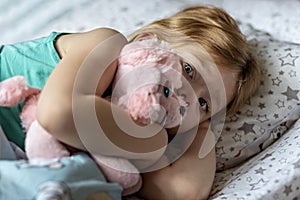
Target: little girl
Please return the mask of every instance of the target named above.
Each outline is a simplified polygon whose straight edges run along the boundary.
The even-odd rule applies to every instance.
[[[226,108],[228,112],[233,112],[252,95],[258,84],[260,71],[250,53],[248,46],[235,21],[224,10],[214,7],[198,6],[185,9],[167,18],[156,21],[133,33],[127,39],[117,31],[105,28],[100,28],[87,32],[70,34],[53,32],[47,37],[12,45],[6,45],[1,48],[1,80],[17,75],[22,75],[28,78],[29,85],[43,89],[37,109],[37,119],[41,125],[60,141],[77,148],[91,152],[114,156],[120,156],[138,160],[157,160],[161,155],[170,138],[176,133],[195,129],[197,133],[192,143],[185,153],[177,160],[168,166],[158,170],[143,173],[143,187],[138,194],[147,199],[204,199],[208,197],[213,182],[215,170],[215,153],[213,148],[204,158],[198,158],[199,151],[213,115]],[[102,97],[109,91],[118,64],[117,60],[119,53],[123,46],[129,42],[153,38],[168,42],[181,57],[184,84],[180,91],[188,103],[187,114],[180,127],[170,130],[161,129],[159,124],[142,129],[149,132],[150,136],[146,138],[139,138],[131,136],[125,129],[116,122],[116,118],[129,130],[133,132],[139,129],[138,122],[134,123],[128,114],[122,110],[114,107]],[[23,148],[24,134],[20,125],[19,113],[22,105],[12,108],[0,108],[0,123],[9,140]],[[216,66],[215,68],[206,65],[209,63]],[[153,128],[158,131],[151,135]],[[206,62],[210,57],[213,62]]]

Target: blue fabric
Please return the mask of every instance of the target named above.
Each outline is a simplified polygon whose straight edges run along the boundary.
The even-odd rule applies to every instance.
[[[107,183],[105,179],[95,163],[85,154],[81,153],[73,156],[60,159],[54,159],[50,160],[42,159],[34,159],[30,161],[25,160],[13,161],[0,161],[0,199],[23,200],[60,199],[80,200],[87,199],[112,199],[116,200],[121,199],[121,195],[122,189],[120,185],[116,183]]]
[[[0,82],[8,78],[18,75],[25,76],[30,86],[42,89],[54,68],[60,60],[60,58],[54,46],[54,41],[61,33],[53,32],[48,36],[14,44],[3,45],[0,49]],[[16,144],[24,150],[24,131],[21,125],[19,115],[23,105],[22,103],[16,106],[8,108],[4,107],[0,107],[0,124],[8,139]]]
[[[24,151],[19,148],[18,146],[13,143],[8,141],[0,125],[0,160],[10,160],[25,159],[27,158]]]

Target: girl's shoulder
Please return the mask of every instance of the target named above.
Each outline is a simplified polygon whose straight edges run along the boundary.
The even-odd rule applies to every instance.
[[[69,52],[74,50],[80,48],[84,49],[85,47],[90,49],[91,48],[108,39],[113,37],[115,35],[121,36],[122,39],[127,40],[120,32],[114,29],[108,28],[98,28],[88,31],[75,33],[65,34],[61,35],[56,41],[56,47],[61,57],[62,57]],[[120,39],[120,37],[116,37],[116,39]]]

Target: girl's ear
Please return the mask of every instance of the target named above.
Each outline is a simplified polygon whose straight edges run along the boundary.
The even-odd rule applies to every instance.
[[[133,41],[139,41],[143,40],[156,38],[155,34],[149,33],[143,33],[141,34],[136,36]]]

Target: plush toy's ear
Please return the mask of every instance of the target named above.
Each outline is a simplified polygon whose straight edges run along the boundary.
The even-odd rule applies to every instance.
[[[25,77],[21,76],[15,76],[13,77],[5,80],[1,82],[0,83],[0,106],[7,106],[7,107],[16,105],[17,104],[22,101],[24,101],[27,97],[31,95],[37,94],[41,91],[39,89],[28,87]]]

